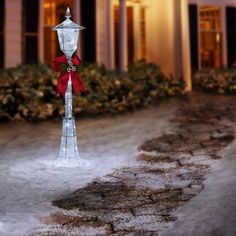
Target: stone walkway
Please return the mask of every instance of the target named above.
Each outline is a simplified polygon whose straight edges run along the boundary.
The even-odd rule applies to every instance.
[[[111,173],[98,178],[87,185],[62,198],[56,199],[52,202],[53,205],[62,209],[47,216],[42,216],[41,221],[44,225],[36,229],[32,236],[97,235],[210,235],[236,235],[236,229],[234,225],[229,225],[230,229],[225,231],[210,224],[211,217],[205,227],[199,227],[193,219],[189,224],[185,224],[192,215],[197,216],[198,207],[206,204],[205,208],[211,211],[207,206],[209,199],[199,199],[203,202],[195,203],[195,208],[187,208],[198,196],[206,191],[204,180],[214,172],[224,161],[224,150],[234,139],[234,130],[236,99],[232,97],[214,96],[198,94],[194,94],[185,99],[180,99],[176,102],[178,109],[172,121],[175,125],[173,129],[158,137],[146,141],[138,148],[140,152],[137,157],[138,162],[126,167],[118,169]],[[218,214],[225,210],[222,204],[218,209]],[[229,212],[229,218],[235,216]],[[211,184],[218,181],[213,179]],[[236,193],[236,188],[233,188],[234,194]],[[235,162],[231,157],[231,162]]]

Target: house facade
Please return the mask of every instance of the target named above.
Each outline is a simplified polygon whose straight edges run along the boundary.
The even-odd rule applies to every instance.
[[[80,39],[78,47],[78,54],[83,60],[103,64],[109,69],[125,70],[128,66],[141,58],[159,65],[166,74],[178,79],[185,79],[187,86],[187,90],[191,90],[191,73],[195,70],[207,67],[217,68],[224,67],[232,67],[236,58],[236,0],[0,0],[0,67],[13,67],[19,64],[40,62],[51,64],[52,60],[60,54],[56,34],[51,28],[63,20],[67,4],[71,7],[73,20],[87,28],[80,35]]]

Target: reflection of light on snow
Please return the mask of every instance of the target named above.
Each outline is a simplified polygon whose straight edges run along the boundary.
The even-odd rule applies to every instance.
[[[3,232],[4,228],[4,223],[0,221],[0,232]]]
[[[35,139],[27,145],[19,145],[18,141],[6,143],[7,156],[5,160],[5,152],[1,153],[0,173],[2,174],[0,180],[2,187],[0,191],[8,197],[1,198],[0,203],[1,212],[7,212],[1,215],[0,223],[4,220],[3,225],[0,225],[0,236],[19,236],[21,232],[41,226],[38,217],[49,214],[56,209],[52,206],[51,201],[63,195],[74,191],[86,185],[98,177],[104,176],[117,168],[132,166],[136,163],[137,147],[139,145],[147,139],[161,135],[165,130],[168,134],[173,127],[169,122],[176,109],[166,110],[154,108],[149,111],[144,111],[127,120],[127,116],[102,120],[85,120],[81,122],[80,131],[80,137],[78,141],[82,148],[80,153],[83,158],[75,163],[70,160],[65,161],[61,160],[55,161],[58,151],[58,144],[55,138],[58,134],[58,127],[48,123],[43,123],[39,125],[40,129],[49,129],[50,136],[46,137],[47,132],[41,136],[40,132]],[[20,126],[16,125],[18,133],[23,133],[23,142],[29,142],[25,127],[31,135],[32,126],[27,124]],[[93,235],[85,233],[80,233],[74,235]],[[16,130],[10,130],[8,139],[14,131]],[[62,235],[68,235],[67,231]],[[15,144],[14,148],[10,148]],[[110,181],[109,177],[106,181]],[[10,233],[14,231],[14,235]]]
[[[75,168],[82,168],[80,167],[87,168],[92,168],[94,166],[94,162],[92,161],[79,158],[69,158],[65,159],[61,158],[59,158],[55,160],[45,161],[42,162],[48,166],[53,167],[58,167]]]
[[[33,178],[39,175],[38,179],[39,179],[43,178],[42,173],[43,172],[44,177],[51,174],[51,170],[55,173],[59,173],[61,177],[61,168],[71,169],[71,171],[83,170],[83,173],[90,173],[91,168],[93,168],[99,164],[95,161],[96,160],[90,158],[89,160],[87,159],[75,158],[65,159],[61,158],[55,159],[55,155],[51,156],[50,155],[47,159],[26,161],[23,164],[22,162],[11,166],[9,169],[12,174],[15,175],[19,176],[19,175],[25,178]],[[69,176],[72,172],[68,171],[70,172],[63,172],[64,174],[67,173]]]

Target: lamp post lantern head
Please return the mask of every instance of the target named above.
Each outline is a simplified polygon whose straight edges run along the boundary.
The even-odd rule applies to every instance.
[[[77,24],[70,20],[71,16],[70,10],[68,6],[66,12],[65,18],[67,19],[60,24],[54,27],[53,29],[57,31],[58,38],[60,47],[60,50],[65,54],[69,61],[70,60],[71,60],[74,53],[77,49],[78,42],[79,36],[79,31],[84,29],[86,29],[78,24]]]

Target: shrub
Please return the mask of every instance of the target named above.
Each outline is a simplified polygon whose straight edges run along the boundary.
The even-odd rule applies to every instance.
[[[74,111],[75,115],[79,115],[83,114],[90,115],[106,113],[117,113],[136,109],[147,105],[159,98],[183,94],[184,89],[184,85],[183,81],[178,81],[165,77],[158,66],[144,61],[139,61],[129,68],[127,72],[122,74],[118,74],[114,71],[110,72],[106,71],[104,67],[92,64],[81,67],[80,75],[84,82],[86,90],[86,93],[80,96],[74,97]],[[64,100],[55,95],[55,91],[58,75],[52,72],[49,67],[42,65],[22,65],[12,69],[6,69],[0,72],[0,119],[38,120],[62,116],[64,113]]]
[[[236,68],[231,68],[233,69],[207,69],[196,72],[193,77],[193,80],[195,88],[203,90],[209,92],[220,94],[236,94]]]

